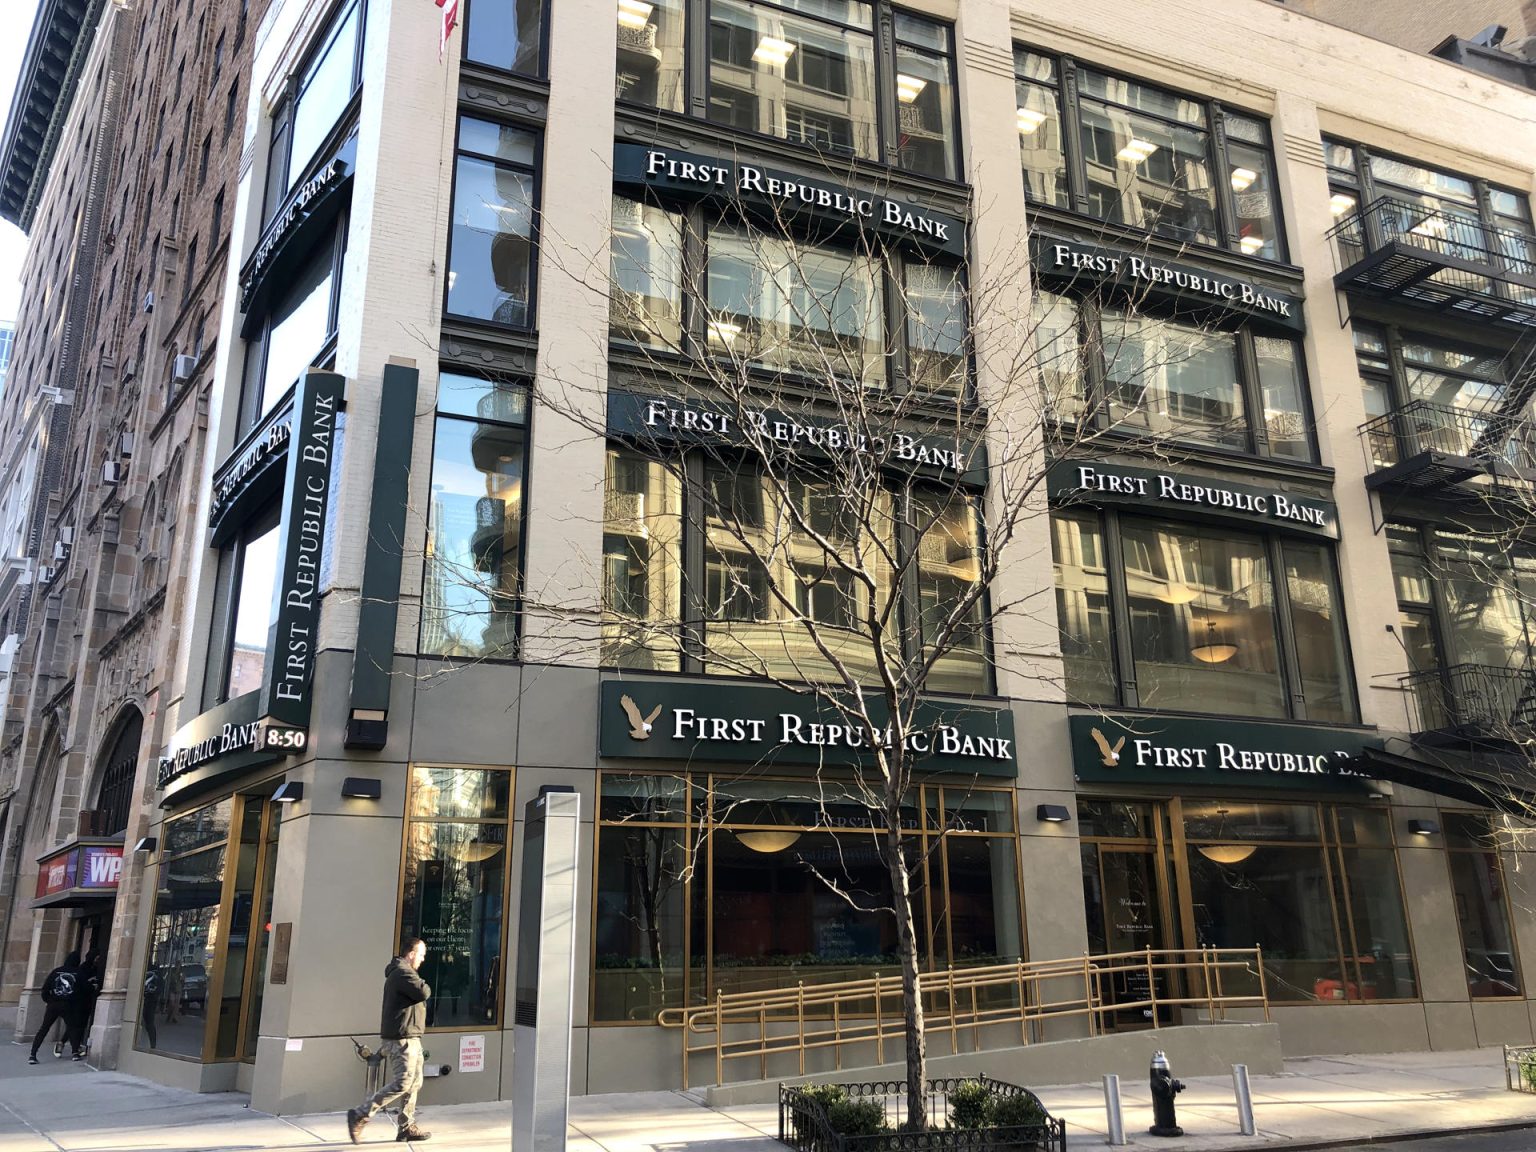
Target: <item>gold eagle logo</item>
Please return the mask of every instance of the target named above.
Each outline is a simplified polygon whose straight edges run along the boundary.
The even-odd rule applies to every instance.
[[[654,722],[663,709],[663,705],[657,704],[648,715],[643,716],[639,708],[628,694],[621,696],[620,703],[628,719],[630,727],[629,735],[633,740],[644,741],[650,737]]]
[[[1107,767],[1117,767],[1120,752],[1126,741],[1126,736],[1122,735],[1112,747],[1099,729],[1096,727],[1091,729],[1091,735],[1100,752],[1103,765]]]

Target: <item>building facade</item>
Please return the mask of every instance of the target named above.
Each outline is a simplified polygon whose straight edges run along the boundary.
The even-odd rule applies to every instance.
[[[1517,735],[1526,719],[1528,572],[1511,535],[1526,476],[1533,97],[1513,88],[1467,91],[1453,67],[1262,4],[1177,3],[1150,29],[1132,5],[705,2],[565,8],[476,0],[447,35],[432,5],[272,3],[254,34],[207,418],[169,686],[157,699],[143,851],[127,854],[123,877],[143,890],[126,977],[121,1067],[180,1085],[250,1090],[253,1106],[284,1113],[342,1107],[356,1092],[351,1036],[371,1033],[384,963],[406,935],[427,940],[431,1058],[463,1073],[429,1084],[428,1103],[508,1095],[526,806],[548,785],[577,791],[583,819],[573,1090],[593,1092],[678,1085],[682,1038],[657,1015],[740,994],[891,972],[895,919],[828,888],[878,894],[882,879],[851,745],[880,739],[828,718],[794,684],[874,670],[872,605],[899,604],[888,643],[931,661],[922,684],[939,719],[916,733],[927,767],[898,820],[923,857],[913,885],[927,969],[1163,949],[1262,948],[1263,984],[1286,1052],[1455,1048],[1529,1039],[1536,922],[1508,811],[1524,801]],[[859,531],[826,476],[875,476]],[[1100,1023],[1133,1030],[1145,987],[1113,990]],[[891,424],[878,447],[848,430],[872,410]],[[803,475],[753,448],[803,443]],[[590,79],[611,57],[615,90]]]
[[[241,136],[251,44],[249,6],[234,2],[191,10],[180,4],[42,5],[19,89],[6,160],[6,214],[32,235],[12,378],[2,406],[8,426],[7,548],[15,574],[5,585],[7,696],[3,754],[10,799],[4,858],[5,1007],[18,1037],[30,1035],[41,1015],[40,982],[68,951],[99,955],[102,986],[90,1034],[93,1061],[115,1065],[139,898],[134,870],[123,871],[124,856],[144,834],[154,751],[164,744],[160,699],[172,670],[209,383]],[[58,64],[61,40],[80,58],[79,74]],[[34,136],[53,141],[47,150],[28,147]]]

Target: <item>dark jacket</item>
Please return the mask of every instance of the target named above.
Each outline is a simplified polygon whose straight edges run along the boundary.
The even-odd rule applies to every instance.
[[[396,1040],[422,1036],[426,1025],[426,1004],[432,990],[413,968],[397,957],[386,967],[382,1007],[380,1037],[387,1040]]]
[[[44,1002],[68,1012],[79,1010],[89,1004],[90,996],[86,982],[86,973],[82,970],[78,952],[70,952],[63,964],[50,971],[43,982],[41,991]],[[56,980],[61,974],[67,976],[72,987],[71,995],[62,998],[54,994]]]

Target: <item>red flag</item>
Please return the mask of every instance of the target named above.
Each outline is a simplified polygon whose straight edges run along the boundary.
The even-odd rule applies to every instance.
[[[459,8],[459,0],[434,0],[437,6],[442,9],[442,19],[439,50],[439,57],[441,62],[446,51],[446,47],[451,34],[457,24]]]

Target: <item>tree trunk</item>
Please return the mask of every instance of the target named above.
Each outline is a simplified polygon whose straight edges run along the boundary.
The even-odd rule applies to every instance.
[[[915,1132],[927,1127],[926,1098],[926,1041],[924,1013],[918,985],[919,965],[918,941],[913,914],[900,808],[896,805],[887,810],[888,861],[898,932],[898,946],[901,963],[907,1110],[906,1128]]]

